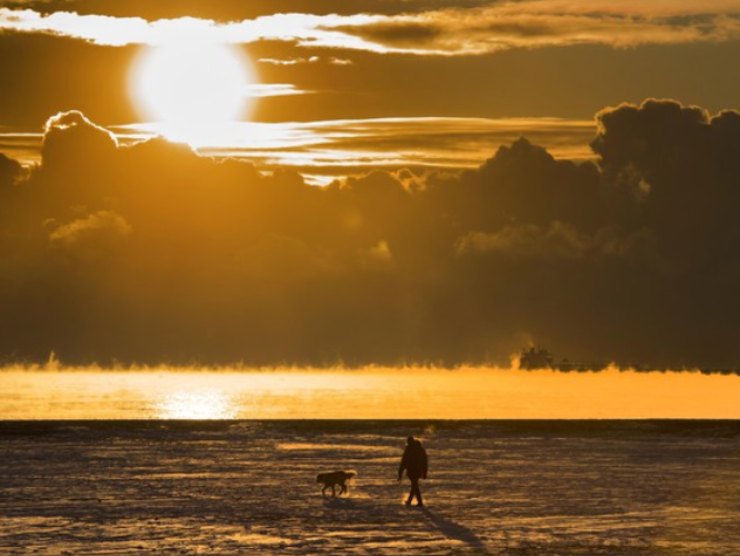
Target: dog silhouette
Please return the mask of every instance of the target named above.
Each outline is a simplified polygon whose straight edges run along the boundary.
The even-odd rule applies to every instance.
[[[348,492],[347,482],[358,474],[354,471],[335,471],[333,472],[317,474],[316,483],[323,483],[322,496],[326,496],[326,491],[330,486],[332,490],[332,497],[336,497],[336,486],[340,486],[339,495],[341,495]]]

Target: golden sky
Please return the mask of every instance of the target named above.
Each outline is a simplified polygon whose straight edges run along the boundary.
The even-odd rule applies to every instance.
[[[528,0],[521,2],[469,0],[365,0],[349,4],[332,0],[240,3],[231,0],[174,2],[64,0],[0,2],[0,55],[7,84],[0,92],[0,148],[27,163],[38,159],[39,130],[49,115],[76,108],[101,126],[127,126],[143,135],[163,132],[150,121],[162,116],[151,110],[152,89],[141,95],[140,75],[153,47],[177,52],[163,63],[168,68],[178,55],[189,66],[193,83],[233,91],[238,71],[222,69],[233,78],[231,84],[211,78],[217,66],[202,53],[203,49],[230,48],[237,55],[245,77],[240,93],[245,106],[232,120],[264,124],[260,127],[234,126],[169,133],[209,153],[254,157],[270,165],[289,164],[315,176],[352,173],[347,158],[355,160],[355,170],[414,165],[453,168],[474,167],[498,145],[524,134],[563,157],[581,159],[591,156],[587,138],[594,113],[606,106],[653,97],[674,98],[715,111],[733,107],[740,92],[740,77],[727,66],[739,53],[740,9],[736,0],[626,2],[554,0]],[[200,52],[210,78],[198,78],[198,64],[178,44]],[[150,75],[169,78],[156,66]],[[232,106],[222,93],[218,106]],[[178,104],[169,95],[159,105]],[[431,122],[437,133],[418,127]]]
[[[44,361],[52,351],[71,363],[116,362],[359,364],[413,362],[444,364],[502,362],[521,346],[540,342],[569,358],[674,367],[735,367],[739,360],[736,288],[740,279],[740,228],[735,213],[740,157],[740,72],[740,3],[736,0],[635,1],[329,0],[235,1],[0,1],[0,333],[0,355],[8,361]]]
[[[8,419],[398,419],[737,419],[740,415],[737,399],[740,394],[740,377],[681,372],[657,373],[606,370],[601,372],[565,373],[550,371],[523,372],[502,368],[460,368],[452,370],[406,367],[383,368],[373,367],[349,371],[323,368],[298,370],[285,368],[224,370],[204,369],[67,369],[63,371],[4,369],[0,376],[0,415]]]

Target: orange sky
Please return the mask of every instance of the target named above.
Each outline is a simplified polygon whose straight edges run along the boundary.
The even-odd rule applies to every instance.
[[[739,167],[740,13],[736,0],[636,1],[356,0],[195,1],[0,1],[0,363],[45,361],[52,352],[67,364],[290,365],[502,365],[524,345],[544,345],[562,359],[666,368],[739,369],[740,276]]]
[[[352,371],[310,370],[206,371],[4,371],[0,373],[0,419],[116,419],[165,418],[197,419],[266,418],[356,418],[379,419],[406,418],[471,419],[695,418],[740,419],[740,377],[668,372],[634,373],[611,370],[598,373],[523,372],[506,369],[463,368],[454,370],[374,368]]]

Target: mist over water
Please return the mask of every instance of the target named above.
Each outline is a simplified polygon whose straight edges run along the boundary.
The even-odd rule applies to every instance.
[[[39,370],[9,369],[0,372],[0,419],[431,419],[522,419],[683,418],[740,419],[740,375],[706,375],[696,372],[640,372],[611,369],[599,372],[565,373],[553,371],[525,371],[503,368],[477,368],[441,369],[408,367],[404,368],[369,368],[357,370],[314,369],[232,370],[167,369],[116,370],[92,369]]]

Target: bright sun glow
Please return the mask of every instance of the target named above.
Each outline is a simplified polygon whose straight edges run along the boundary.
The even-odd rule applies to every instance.
[[[226,394],[222,392],[210,391],[193,392],[189,391],[176,391],[167,396],[157,405],[157,417],[165,419],[229,419],[235,417],[235,408]]]
[[[172,139],[196,144],[203,135],[212,135],[214,130],[244,117],[247,108],[248,90],[252,77],[248,63],[238,49],[232,46],[219,44],[179,43],[149,48],[142,53],[134,64],[131,82],[133,96],[139,109],[148,120],[157,122],[161,133]]]

